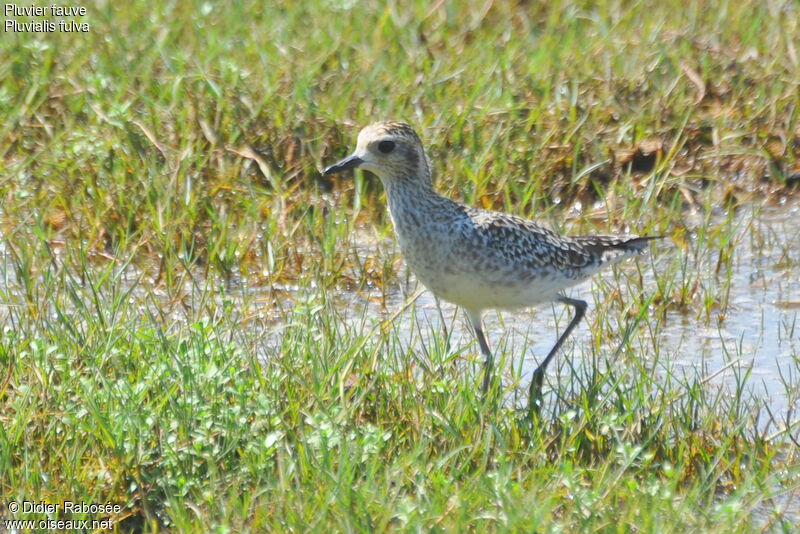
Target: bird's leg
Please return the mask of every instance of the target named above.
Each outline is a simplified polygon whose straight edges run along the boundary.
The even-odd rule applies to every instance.
[[[539,366],[534,372],[530,386],[529,397],[529,409],[533,410],[540,400],[544,376],[546,368],[564,342],[583,317],[587,308],[587,302],[580,300],[567,298],[562,296],[558,301],[571,306],[575,309],[575,314],[567,327],[549,353]]]
[[[441,326],[444,333],[444,339],[446,344],[447,354],[449,354],[450,346],[450,338],[447,326],[446,321],[443,314],[440,301],[438,297],[434,295],[434,299],[436,304],[437,309]]]
[[[485,357],[484,366],[484,374],[482,386],[482,392],[485,396],[488,391],[492,373],[493,363],[493,356],[489,347],[482,329],[480,312],[466,310],[473,328],[482,353]]]
[[[492,373],[493,371],[493,356],[489,348],[482,330],[480,329],[476,329],[476,334],[481,350],[485,356],[484,367],[484,375],[482,387],[483,394],[486,395],[488,391]]]

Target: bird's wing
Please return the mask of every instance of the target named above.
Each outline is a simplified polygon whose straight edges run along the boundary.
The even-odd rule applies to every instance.
[[[561,270],[584,268],[595,260],[594,254],[574,238],[560,235],[530,220],[507,214],[471,208],[467,210],[471,223],[471,231],[481,242],[481,246],[487,255],[487,259],[505,263],[513,263],[527,269],[540,269],[553,268]]]

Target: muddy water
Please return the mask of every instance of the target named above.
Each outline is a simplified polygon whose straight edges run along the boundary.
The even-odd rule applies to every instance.
[[[565,362],[580,368],[593,358],[609,365],[626,365],[607,358],[615,353],[631,320],[620,317],[619,306],[607,312],[598,312],[604,298],[618,288],[623,305],[633,291],[643,291],[645,297],[657,293],[656,279],[688,278],[694,287],[694,299],[682,309],[671,309],[660,319],[648,314],[636,325],[630,338],[631,353],[646,357],[654,372],[689,381],[698,380],[731,394],[744,382],[746,395],[764,403],[778,419],[769,423],[770,432],[778,432],[794,419],[793,435],[797,433],[800,386],[800,203],[768,207],[741,209],[728,224],[723,213],[710,225],[736,228],[731,237],[730,261],[719,264],[719,250],[713,246],[700,248],[700,255],[667,239],[657,244],[652,259],[642,258],[638,267],[630,262],[566,292],[568,296],[588,301],[587,319],[581,323],[548,372],[552,383],[554,373],[570,374]],[[506,355],[507,364],[522,371],[519,397],[524,397],[528,378],[569,321],[569,312],[561,306],[544,305],[538,308],[519,312],[487,312],[483,320],[493,349]],[[450,334],[450,348],[469,354],[478,351],[463,314],[447,302],[438,304],[427,290],[416,299],[414,306],[394,319],[403,342],[418,353],[436,336],[441,337],[442,321]],[[337,297],[342,308],[351,308],[353,318],[363,316],[365,306],[384,317],[402,308],[408,296],[418,289],[412,276],[409,283],[399,284],[386,298],[385,308],[367,301],[363,295],[342,294]],[[593,336],[599,313],[605,313],[609,335],[599,343]],[[689,229],[706,226],[701,215],[688,213],[685,220]],[[375,254],[375,245],[363,245],[362,255]],[[503,378],[508,385],[511,375],[507,368]],[[685,275],[675,271],[682,262]],[[391,240],[380,246],[397,247]],[[377,288],[369,296],[380,296]],[[643,284],[638,287],[639,271]]]

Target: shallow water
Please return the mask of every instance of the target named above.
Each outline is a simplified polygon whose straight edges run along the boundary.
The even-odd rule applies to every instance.
[[[741,208],[730,222],[721,213],[708,224],[701,213],[688,212],[683,220],[687,228],[734,227],[729,265],[717,269],[719,249],[714,245],[699,248],[705,252],[695,258],[691,243],[697,236],[685,238],[691,245],[685,249],[669,239],[655,242],[653,255],[624,263],[566,292],[568,296],[588,301],[589,311],[547,372],[550,379],[559,373],[568,375],[568,367],[594,358],[606,361],[617,350],[632,319],[621,312],[640,290],[645,298],[658,292],[657,281],[687,279],[698,288],[694,301],[683,309],[670,309],[662,319],[646,314],[631,336],[631,354],[647,357],[655,372],[692,378],[703,377],[708,384],[734,389],[748,372],[747,388],[776,415],[775,430],[781,429],[780,420],[796,422],[800,383],[800,201],[777,206]],[[484,315],[485,330],[496,356],[505,355],[507,365],[522,369],[519,397],[524,397],[528,376],[555,342],[558,332],[566,326],[571,311],[560,305],[543,305],[538,308],[516,312],[489,312]],[[434,336],[441,338],[443,320],[450,335],[450,349],[467,356],[479,352],[465,318],[452,304],[436,302],[431,293],[424,290],[409,309],[400,312],[393,323],[404,346],[422,354]],[[251,331],[260,329],[265,358],[279,345],[283,329],[279,319],[294,305],[288,301],[282,312],[275,306],[276,296],[264,295],[264,288],[226,287],[206,280],[202,285],[212,288],[218,310],[228,304]],[[379,287],[357,293],[341,291],[332,296],[341,317],[349,322],[384,319],[403,309],[407,296],[420,289],[411,276],[383,291]],[[158,304],[172,301],[172,328],[197,319],[207,298],[202,288],[186,287],[188,311],[157,287],[137,286],[142,275],[130,264],[120,276],[123,285],[136,285],[130,296],[140,306],[163,307]],[[0,323],[4,324],[21,291],[15,276],[9,252],[0,241],[0,271],[5,299],[0,304]],[[398,248],[392,235],[372,243],[364,234],[353,236],[360,257],[391,258]],[[706,312],[702,301],[707,293],[715,302]],[[610,310],[602,300],[614,294],[615,305]],[[599,341],[592,336],[599,328],[607,334]],[[625,350],[616,361],[612,365],[624,365]],[[296,288],[285,288],[285,294],[298,295]],[[298,293],[314,293],[313,284]],[[511,378],[507,367],[503,375],[507,382]],[[259,320],[248,322],[246,318],[258,316]],[[682,263],[685,274],[676,271]],[[609,323],[599,326],[598,319]]]
[[[741,384],[746,384],[742,397],[764,407],[764,419],[757,424],[762,435],[794,447],[800,431],[797,409],[800,405],[800,211],[800,203],[756,209],[740,209],[732,223],[736,229],[729,266],[716,270],[718,249],[709,246],[707,253],[697,257],[668,240],[657,243],[652,255],[638,260],[644,296],[651,295],[657,290],[656,278],[668,277],[676,262],[685,261],[685,273],[717,298],[709,313],[700,312],[703,306],[694,301],[685,310],[671,310],[661,319],[646,315],[630,335],[632,353],[649,358],[644,364],[661,377],[677,377],[689,383],[699,380],[723,394],[733,396]],[[505,353],[507,366],[521,366],[521,383],[506,400],[519,406],[527,401],[527,388],[530,376],[570,320],[564,306],[545,306],[521,312],[486,312],[483,326],[496,357]],[[594,349],[592,328],[604,297],[618,286],[623,303],[639,285],[620,284],[626,273],[638,281],[636,262],[630,261],[608,271],[566,292],[568,296],[589,302],[586,319],[582,321],[549,368],[545,387],[576,388],[567,381],[553,381],[554,372],[569,377],[569,369],[615,353],[631,320],[620,318],[616,308],[607,315],[620,326]],[[410,307],[393,319],[402,343],[418,354],[424,353],[424,346],[441,338],[442,322],[450,334],[450,349],[473,354],[479,351],[465,317],[450,303],[437,302],[429,291],[423,291]],[[366,295],[341,292],[336,298],[344,319],[359,322],[365,313],[385,319],[400,311],[420,288],[412,277],[384,296],[378,288]],[[797,490],[776,485],[774,499],[758,504],[751,515],[753,529],[773,525],[776,514],[789,524],[800,522],[800,495]],[[397,250],[394,240],[377,244],[356,243],[363,257],[374,254],[379,246]],[[686,215],[686,227],[704,227],[700,213]],[[500,371],[507,386],[512,378],[507,368]],[[478,388],[478,366],[473,374]],[[612,365],[633,365],[619,362],[622,355]],[[727,224],[721,214],[719,224]]]
[[[800,379],[800,200],[778,206],[741,208],[730,222],[721,213],[708,224],[701,213],[688,212],[683,220],[687,228],[734,227],[729,264],[718,267],[719,249],[714,245],[699,248],[705,252],[695,257],[691,243],[697,236],[686,237],[690,245],[684,248],[669,239],[654,243],[653,255],[624,263],[566,292],[568,296],[588,301],[589,311],[547,372],[549,376],[568,373],[568,366],[594,358],[606,361],[617,350],[632,319],[621,312],[639,290],[645,298],[658,292],[657,281],[687,279],[698,288],[694,301],[683,309],[670,309],[662,319],[646,314],[631,335],[631,353],[646,356],[657,373],[705,379],[708,384],[735,389],[748,372],[747,388],[780,419],[796,422]],[[507,365],[522,369],[520,396],[524,396],[528,377],[567,324],[571,311],[560,305],[547,305],[517,312],[486,312],[484,328],[496,355],[505,354]],[[393,322],[403,345],[422,353],[435,336],[441,338],[443,320],[450,335],[450,348],[464,355],[479,351],[465,319],[455,306],[441,301],[439,307],[431,292],[423,291],[410,308],[400,312]],[[409,295],[420,289],[411,275],[383,292],[378,288],[357,293],[340,291],[332,296],[341,317],[350,322],[389,317],[402,309]],[[214,301],[231,304],[239,317],[264,317],[250,326],[265,329],[265,358],[279,344],[283,325],[278,322],[287,309],[275,316],[274,297],[262,295],[264,288],[224,288],[207,280],[204,287],[214,287]],[[0,270],[6,302],[0,302],[0,323],[6,318],[19,289],[8,251],[0,241]],[[362,234],[353,237],[359,256],[392,257],[398,247],[392,235],[372,243]],[[196,318],[201,309],[202,290],[188,288],[187,304],[196,311],[187,313],[185,308],[172,309],[173,327]],[[159,288],[135,287],[130,297],[151,307],[168,298]],[[130,264],[121,275],[124,284],[135,284],[141,275]],[[609,322],[600,329],[608,334],[600,341],[592,338],[600,320]],[[609,310],[602,300],[614,294],[615,306]],[[705,310],[704,297],[716,301]],[[297,294],[294,288],[285,288],[287,294]],[[508,383],[510,375],[507,367],[503,375]],[[300,291],[314,293],[313,286]]]
[[[732,394],[749,372],[746,395],[761,402],[773,417],[759,424],[767,436],[786,439],[785,427],[795,440],[800,433],[797,411],[800,399],[800,202],[778,206],[740,209],[732,223],[736,229],[729,267],[717,268],[718,247],[710,246],[698,257],[668,239],[657,243],[652,255],[622,264],[567,292],[568,296],[588,301],[589,311],[549,369],[545,390],[575,388],[568,380],[557,382],[558,376],[569,377],[569,364],[577,368],[615,353],[631,320],[622,311],[639,290],[646,297],[657,292],[658,281],[687,278],[699,286],[696,299],[683,309],[670,309],[663,318],[647,314],[632,332],[630,354],[647,359],[640,363],[662,377],[686,377],[687,383],[700,378],[709,386]],[[130,296],[132,306],[155,317],[162,312],[169,328],[178,329],[207,315],[207,290],[211,287],[216,310],[232,309],[230,323],[246,325],[235,332],[243,344],[251,344],[267,360],[279,350],[285,326],[280,322],[297,303],[293,300],[316,293],[313,281],[301,288],[251,288],[203,280],[198,288],[186,283],[183,305],[176,304],[175,294],[139,281],[144,276],[130,264],[119,273],[122,287],[133,287]],[[419,289],[412,276],[383,291],[378,287],[358,293],[341,291],[331,296],[341,318],[367,333],[377,321],[393,317],[394,331],[403,345],[420,356],[441,335],[443,324],[450,333],[449,350],[474,359],[475,365],[465,367],[478,384],[479,351],[464,317],[453,304],[437,303],[430,292],[424,290],[409,308],[404,309],[408,296]],[[508,367],[522,369],[519,387],[512,387],[509,402],[525,403],[530,374],[555,341],[558,332],[566,326],[571,311],[561,306],[546,305],[524,312],[485,313],[485,330],[495,353],[506,355],[506,369],[499,370],[506,384],[514,386]],[[14,322],[8,320],[11,308],[22,314],[21,287],[14,273],[11,253],[0,240],[0,327],[11,328]],[[353,238],[360,257],[392,258],[398,247],[392,236],[373,243],[361,236]],[[775,507],[794,520],[800,520],[799,494],[776,487]],[[686,213],[685,223],[688,228],[706,227],[701,214]],[[774,514],[764,504],[752,518],[756,524],[764,524]],[[610,364],[621,369],[634,365],[625,351]],[[706,290],[717,302],[705,311],[701,300]],[[721,228],[729,225],[721,213],[716,222]],[[610,310],[604,301],[619,291]],[[684,261],[686,275],[673,271]]]
[[[656,277],[682,279],[682,273],[670,274],[683,261],[687,279],[697,279],[696,299],[684,309],[669,310],[664,318],[645,316],[630,337],[633,353],[647,355],[656,373],[701,380],[710,386],[733,392],[748,373],[745,391],[768,407],[777,419],[768,423],[769,432],[778,432],[794,420],[793,434],[797,435],[797,411],[800,388],[800,235],[797,224],[800,219],[800,203],[760,208],[741,208],[730,223],[736,230],[731,241],[730,263],[717,268],[719,250],[711,246],[698,257],[667,239],[657,243],[652,258],[639,258],[643,295],[648,297],[657,291]],[[486,312],[484,329],[495,352],[506,354],[509,365],[522,365],[522,391],[537,364],[551,348],[561,330],[567,326],[570,312],[562,306],[543,305],[536,309],[514,312]],[[551,376],[567,358],[579,362],[598,354],[601,360],[616,351],[631,320],[619,317],[619,306],[607,314],[615,333],[599,344],[599,350],[593,347],[592,328],[602,299],[619,287],[622,304],[630,300],[631,291],[638,291],[638,268],[630,261],[566,292],[567,296],[587,300],[590,309],[547,372]],[[442,332],[442,320],[450,333],[450,349],[478,352],[465,318],[452,304],[441,302],[439,308],[432,294],[425,290],[415,301],[413,308],[403,312],[394,320],[404,344],[416,350]],[[382,307],[361,294],[341,293],[336,298],[345,318],[360,319],[366,309],[384,317],[402,308],[408,296],[419,289],[412,277],[389,292]],[[685,221],[688,228],[704,226],[700,214],[687,213]],[[376,244],[357,243],[363,255],[375,254]],[[705,311],[703,300],[707,294],[716,302]],[[380,297],[380,289],[374,289],[369,297]],[[397,247],[394,242],[383,242],[380,246]],[[561,367],[562,374],[568,374],[568,367]],[[718,224],[727,224],[722,214]],[[628,275],[634,283],[624,283]]]
[[[752,230],[742,224],[730,275],[730,291],[724,320],[713,316],[710,321],[696,320],[690,316],[669,320],[658,341],[672,356],[674,364],[685,369],[696,369],[702,365],[705,374],[719,373],[711,382],[735,386],[739,375],[746,370],[750,372],[749,384],[756,396],[763,398],[772,409],[785,413],[798,406],[797,387],[800,382],[800,293],[800,234],[797,227],[800,216],[797,205],[789,209],[767,208],[752,220]],[[745,212],[739,217],[750,218],[753,214]],[[792,384],[794,391],[787,391],[787,386]]]

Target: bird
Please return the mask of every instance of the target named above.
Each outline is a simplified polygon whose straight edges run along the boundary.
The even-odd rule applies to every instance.
[[[440,195],[434,189],[430,162],[419,136],[409,124],[399,121],[382,121],[364,127],[358,134],[355,151],[351,155],[324,169],[323,175],[331,175],[358,168],[376,175],[384,186],[390,217],[405,261],[418,280],[437,297],[461,307],[468,318],[484,358],[482,389],[485,398],[490,387],[494,358],[482,327],[482,315],[487,310],[511,310],[527,308],[549,302],[557,302],[574,308],[573,317],[552,348],[533,373],[529,393],[529,407],[540,397],[546,368],[585,314],[587,302],[565,296],[564,289],[586,280],[606,267],[645,252],[649,242],[664,236],[564,236],[529,219],[505,213],[476,208]]]

